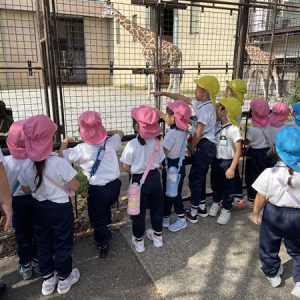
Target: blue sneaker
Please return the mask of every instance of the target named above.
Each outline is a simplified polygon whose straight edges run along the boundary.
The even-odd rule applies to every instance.
[[[168,230],[172,232],[176,232],[182,229],[185,229],[187,226],[188,225],[186,219],[184,218],[179,218],[175,221],[177,222],[172,223],[168,228]]]
[[[32,277],[32,267],[30,264],[29,267],[25,268],[24,266],[20,265],[18,266],[18,270],[20,274],[23,278],[25,280],[30,280]]]

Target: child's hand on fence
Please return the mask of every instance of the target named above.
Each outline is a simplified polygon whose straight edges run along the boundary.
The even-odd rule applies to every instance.
[[[66,137],[62,142],[67,144],[70,143],[74,143],[75,141],[76,140],[72,137]]]
[[[150,94],[154,96],[156,98],[160,96],[163,96],[163,92],[158,92],[160,91],[156,92],[151,92]]]

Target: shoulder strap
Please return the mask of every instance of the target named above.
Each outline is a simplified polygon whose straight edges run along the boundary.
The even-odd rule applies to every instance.
[[[104,144],[99,147],[96,158],[90,172],[90,175],[91,177],[94,176],[101,162],[102,161],[98,158],[100,157],[101,153],[105,151],[106,143],[106,139],[104,143]]]
[[[20,183],[18,179],[15,184],[11,193],[12,197],[13,195],[16,191],[20,185]]]
[[[219,133],[224,129],[228,127],[232,126],[232,124],[229,124],[225,125],[226,126],[220,128],[215,134],[216,137],[218,134]]]
[[[179,172],[182,165],[182,163],[184,159],[185,147],[186,147],[188,132],[186,132],[181,148],[180,157],[178,165],[178,172]]]
[[[149,172],[156,155],[158,152],[160,148],[160,142],[158,139],[155,141],[154,150],[148,162],[145,170],[140,182],[142,184],[144,183],[147,176]]]
[[[282,179],[278,177],[277,176],[277,180],[284,190],[285,191],[286,191],[291,198],[299,205],[300,205],[300,201],[299,199],[288,185],[289,184],[284,183]]]

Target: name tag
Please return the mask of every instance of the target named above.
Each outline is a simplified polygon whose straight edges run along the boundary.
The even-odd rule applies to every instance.
[[[225,146],[225,148],[228,144],[228,142],[226,136],[221,135],[220,138],[220,146]]]

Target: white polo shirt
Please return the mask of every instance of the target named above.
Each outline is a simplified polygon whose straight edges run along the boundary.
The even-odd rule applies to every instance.
[[[118,134],[114,134],[114,135],[106,140],[105,150],[99,157],[101,161],[99,166],[96,172],[89,180],[89,185],[96,185],[103,186],[112,181],[120,177],[120,172],[118,160],[116,151],[120,148],[121,144],[121,139]],[[89,179],[90,173],[96,159],[98,153],[99,147],[103,145],[104,143],[97,145],[91,145],[84,143],[76,145],[76,147],[67,149],[63,151],[63,156],[69,161],[77,162],[80,166],[83,172]]]
[[[75,177],[77,173],[68,162],[64,159],[60,157],[56,156],[49,156],[46,162],[44,172],[43,180],[41,185],[35,192],[36,186],[35,180],[36,174],[36,169],[33,161],[29,160],[29,159],[24,163],[18,179],[21,185],[29,187],[32,192],[32,196],[39,201],[49,200],[53,202],[60,203],[65,203],[69,202],[69,198],[67,192],[64,191],[63,188],[58,188],[58,185],[63,186],[69,182]],[[51,178],[51,182],[49,179],[46,178]],[[56,182],[55,185],[52,181]]]
[[[239,128],[229,123],[223,125],[219,122],[216,128],[217,153],[216,158],[219,159],[233,159],[234,153],[234,143],[241,140],[241,136]]]
[[[263,171],[253,184],[252,186],[256,191],[265,196],[270,203],[279,207],[285,207],[300,208],[300,206],[288,193],[281,185],[277,179],[278,177],[285,183],[287,183],[289,176],[288,167],[282,162],[278,162],[273,168],[269,168]],[[294,175],[292,177],[292,186],[291,190],[297,197],[300,201],[300,173],[294,171]]]
[[[21,196],[25,195],[25,194],[21,188],[21,186],[18,181],[18,177],[22,169],[23,164],[26,162],[26,159],[17,159],[10,155],[4,158],[4,166],[6,170],[8,180],[9,184],[10,192],[13,193],[13,196]]]
[[[186,141],[187,137],[187,132],[185,131],[180,130],[176,129],[169,129],[166,134],[162,143],[163,147],[170,151],[167,156],[168,158],[172,159],[176,159],[180,157],[181,149],[184,142]]]
[[[120,161],[127,165],[131,166],[131,174],[143,174],[145,170],[149,160],[154,150],[155,143],[157,139],[156,138],[148,139],[147,138],[145,146],[140,144],[137,138],[136,138],[128,142],[121,156]],[[160,167],[160,163],[164,160],[165,156],[162,145],[160,145],[160,149],[155,158],[151,166],[150,170],[156,169]]]
[[[197,123],[201,123],[205,125],[202,135],[201,139],[205,138],[209,140],[214,143],[216,143],[215,133],[216,119],[216,112],[214,107],[213,106],[211,101],[204,101],[206,102],[197,101],[194,97],[192,100],[192,106],[195,112],[195,114],[197,118]],[[196,122],[193,122],[193,132],[195,132],[195,130]]]
[[[261,149],[270,147],[271,143],[270,142],[270,131],[269,127],[263,128],[257,127],[253,127],[247,129],[246,139],[249,140],[249,147],[253,148],[254,149]]]

